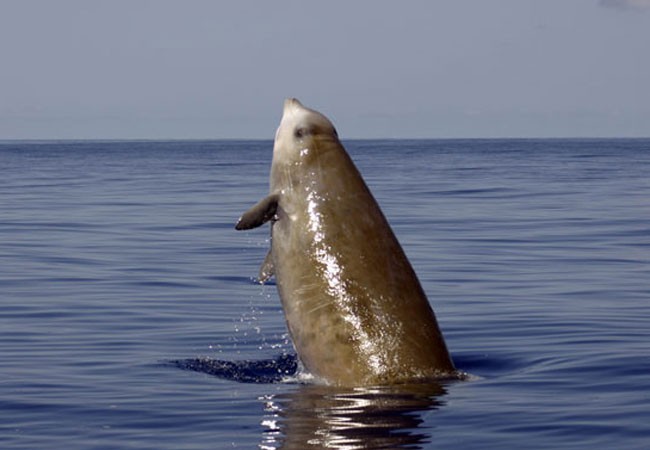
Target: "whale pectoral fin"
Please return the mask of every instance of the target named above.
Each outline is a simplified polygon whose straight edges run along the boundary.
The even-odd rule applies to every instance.
[[[263,284],[267,281],[274,276],[274,267],[272,255],[272,251],[270,248],[260,268],[258,276],[258,283]]]
[[[235,227],[238,230],[245,230],[258,227],[270,220],[275,216],[277,210],[279,197],[277,194],[273,194],[266,197],[252,207],[241,216]]]

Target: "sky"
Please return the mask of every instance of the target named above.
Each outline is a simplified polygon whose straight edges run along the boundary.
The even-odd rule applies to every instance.
[[[334,0],[324,1],[110,0],[0,0],[0,139],[272,139],[281,116],[283,98],[297,96],[305,105],[325,113],[336,125],[341,138],[624,137],[650,137],[650,0]]]

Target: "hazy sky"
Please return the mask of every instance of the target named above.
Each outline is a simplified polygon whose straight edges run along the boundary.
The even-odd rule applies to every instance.
[[[650,136],[650,0],[410,0],[248,1],[0,0],[0,139],[101,138],[273,138],[285,97],[292,96],[331,117],[343,138],[374,137],[549,137]]]

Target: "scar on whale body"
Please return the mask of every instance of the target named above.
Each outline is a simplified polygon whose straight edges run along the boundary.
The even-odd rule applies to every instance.
[[[274,142],[269,194],[246,212],[238,221],[235,229],[242,230],[258,227],[268,222],[271,227],[271,248],[262,265],[259,277],[262,282],[275,277],[289,332],[300,361],[309,373],[329,384],[343,386],[365,386],[417,382],[453,376],[455,369],[433,311],[414,271],[378,204],[340,141],[333,125],[323,114],[305,107],[297,99],[287,99]]]

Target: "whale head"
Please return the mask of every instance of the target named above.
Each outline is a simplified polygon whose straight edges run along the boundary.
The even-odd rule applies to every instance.
[[[329,119],[320,113],[304,106],[296,98],[289,98],[284,101],[283,115],[275,136],[273,161],[280,163],[295,163],[302,159],[309,158],[320,148],[327,147],[321,144],[339,143],[337,131]]]

